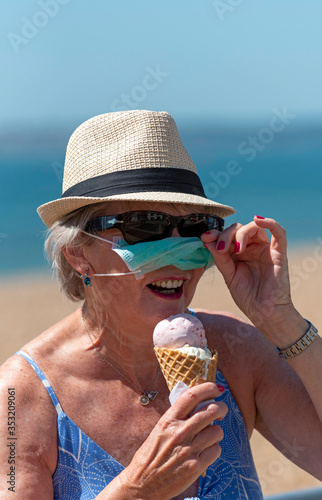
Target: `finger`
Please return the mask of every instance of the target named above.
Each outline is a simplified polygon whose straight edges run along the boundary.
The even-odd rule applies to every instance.
[[[248,224],[244,225],[237,223],[229,227],[226,233],[223,232],[218,239],[214,248],[214,243],[210,244],[211,246],[207,248],[212,252],[215,263],[217,267],[222,274],[227,285],[229,286],[234,278],[237,267],[241,264],[234,262],[237,260],[233,257],[233,254],[241,254],[246,249],[249,242],[256,243],[265,243],[269,245],[270,241],[265,229],[260,227],[253,221]]]
[[[239,223],[234,223],[223,231],[221,232],[216,231],[216,234],[213,235],[213,230],[208,233],[204,233],[203,238],[202,238],[207,246],[212,243],[216,242],[216,244],[214,248],[218,250],[228,249],[230,244],[234,239],[236,231],[243,226]]]
[[[210,243],[216,241],[222,233],[220,231],[213,229],[202,234],[200,238],[201,238],[202,241],[206,243]]]
[[[222,395],[218,388],[214,383],[210,382],[206,382],[188,389],[178,398],[170,409],[166,413],[173,418],[179,419],[183,419],[187,418],[192,411],[196,409],[199,404],[204,401],[211,400]]]
[[[199,410],[195,413],[187,420],[190,430],[196,434],[200,433],[204,429],[211,425],[216,421],[222,421],[227,414],[228,408],[226,404],[222,402],[214,402]]]
[[[269,218],[264,218],[259,216],[255,216],[254,221],[257,226],[261,228],[267,229],[272,235],[271,242],[271,246],[282,253],[286,251],[287,246],[286,231],[282,226],[273,219]]]
[[[202,451],[199,455],[199,459],[198,461],[200,466],[202,465],[203,470],[204,470],[212,464],[220,457],[221,453],[221,446],[217,443]]]
[[[215,417],[222,419],[228,410],[227,406],[223,403],[219,403],[217,408],[216,404],[208,405],[210,407],[197,416],[197,414],[185,421],[181,422],[180,429],[177,427],[176,437],[177,441],[176,446],[180,445],[184,451],[182,452],[190,457],[196,456],[198,460],[201,452],[208,448],[215,446],[223,439],[223,429],[218,425],[212,425]]]
[[[203,238],[206,247],[212,254],[216,265],[222,274],[227,284],[233,277],[235,273],[236,268],[234,263],[230,256],[233,252],[231,248],[233,242],[235,238],[236,231],[243,226],[239,223],[233,224],[222,232],[216,234],[216,239],[212,238],[210,234],[204,233]]]
[[[232,235],[228,237],[229,243],[223,242],[223,239],[221,245],[218,250],[218,241],[215,242],[205,243],[206,248],[210,251],[213,257],[216,266],[223,276],[225,281],[228,286],[233,279],[236,272],[236,266],[231,256],[233,252],[230,247],[231,247],[230,239],[232,239]]]
[[[192,450],[199,451],[222,439],[223,435],[222,431],[219,425],[213,425],[214,421],[222,420],[227,413],[228,409],[224,403],[219,403],[218,406],[215,404],[210,404],[204,411],[196,413],[191,417],[182,421],[175,420],[174,427],[173,426],[173,421],[168,422],[166,419],[165,421],[168,430],[170,422],[170,428],[176,428],[175,436],[172,432],[171,434],[175,440],[171,442],[171,446],[182,446]],[[207,428],[208,430],[205,434],[203,433]],[[204,439],[210,439],[209,443]]]
[[[269,244],[270,240],[268,235],[265,229],[260,227],[253,222],[248,224],[240,227],[236,232],[235,236],[235,240],[234,253],[242,253],[246,249],[249,242],[256,243],[265,243]]]
[[[207,448],[219,443],[223,439],[224,435],[222,428],[218,425],[212,425],[204,429],[196,435],[193,441],[192,446],[196,449],[202,451]]]

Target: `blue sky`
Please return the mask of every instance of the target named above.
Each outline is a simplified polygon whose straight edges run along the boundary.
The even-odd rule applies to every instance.
[[[193,117],[215,120],[239,120],[270,116],[274,107],[284,107],[304,119],[322,117],[322,47],[321,32],[322,4],[321,0],[166,0],[159,2],[148,0],[35,0],[16,0],[12,2],[1,1],[3,14],[0,20],[1,37],[0,45],[3,74],[0,84],[1,105],[0,126],[21,123],[53,123],[77,119],[82,120],[101,113],[130,107],[170,111],[178,121]]]

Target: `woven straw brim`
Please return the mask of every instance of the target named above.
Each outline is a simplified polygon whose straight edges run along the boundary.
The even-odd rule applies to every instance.
[[[46,226],[50,228],[54,223],[70,213],[80,208],[97,203],[106,203],[112,201],[122,201],[145,202],[149,203],[149,208],[153,209],[152,203],[169,203],[193,205],[198,205],[203,208],[204,213],[225,217],[234,214],[235,210],[230,206],[221,204],[203,197],[177,192],[139,192],[137,193],[132,193],[119,195],[115,195],[103,198],[95,197],[73,197],[61,198],[47,203],[40,206],[37,211]]]

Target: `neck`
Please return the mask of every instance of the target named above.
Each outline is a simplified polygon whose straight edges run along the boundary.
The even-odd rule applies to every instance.
[[[85,328],[92,344],[92,348],[97,350],[101,356],[114,370],[128,379],[134,384],[145,390],[148,389],[152,390],[154,387],[146,387],[147,381],[151,384],[159,370],[159,365],[153,350],[153,344],[152,337],[153,331],[151,327],[140,323],[139,328],[134,324],[130,327],[122,322],[118,316],[117,327],[110,320],[111,318],[105,313],[98,314],[98,311],[91,308],[85,303],[82,309]]]

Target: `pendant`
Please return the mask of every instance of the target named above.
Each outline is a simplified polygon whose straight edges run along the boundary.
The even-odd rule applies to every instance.
[[[150,401],[148,397],[144,394],[139,397],[139,401],[143,406],[148,405]]]
[[[158,394],[158,391],[146,391],[144,394],[139,397],[139,402],[144,406],[148,405],[150,402],[155,400]]]

